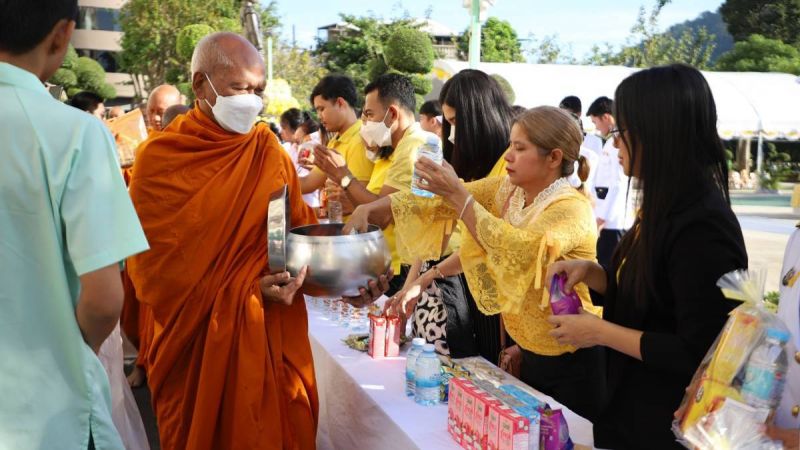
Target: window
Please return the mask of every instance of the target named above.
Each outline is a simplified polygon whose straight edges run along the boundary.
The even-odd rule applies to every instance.
[[[114,73],[118,72],[118,65],[116,59],[116,53],[107,51],[79,49],[77,51],[80,56],[86,56],[97,61],[107,73]]]
[[[84,30],[118,31],[122,31],[118,22],[119,10],[107,8],[82,7],[80,7],[79,17],[76,28]]]

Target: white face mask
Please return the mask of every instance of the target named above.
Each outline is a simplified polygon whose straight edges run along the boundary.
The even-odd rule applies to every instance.
[[[456,132],[455,133],[456,128],[455,125],[451,125],[451,128],[448,139],[452,144],[455,144],[455,140]]]
[[[263,103],[262,98],[254,94],[243,94],[228,96],[221,96],[216,90],[207,74],[204,74],[208,80],[214,92],[217,96],[215,105],[212,106],[207,99],[205,101],[211,108],[215,119],[222,128],[232,133],[245,134],[251,130],[259,113],[263,110]]]
[[[385,125],[384,121],[388,115],[388,109],[383,119],[381,122],[365,121],[362,125],[360,133],[369,148],[391,146],[391,131],[389,127]]]

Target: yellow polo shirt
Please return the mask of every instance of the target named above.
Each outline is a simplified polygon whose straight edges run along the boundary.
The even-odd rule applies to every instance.
[[[348,168],[354,177],[356,179],[364,183],[369,182],[372,176],[374,164],[366,157],[366,150],[360,135],[360,131],[362,124],[361,120],[357,120],[352,126],[342,133],[337,134],[334,138],[329,141],[328,147],[335,150],[342,155]],[[319,171],[319,168],[313,169]]]
[[[410,187],[413,174],[413,168],[417,149],[425,142],[428,133],[423,130],[417,122],[408,128],[391,155],[387,158],[376,161],[371,177],[367,186],[367,190],[376,195],[380,194],[381,188],[385,185],[402,192],[410,192]],[[393,225],[389,225],[383,232],[392,254],[392,267],[395,273],[399,274],[401,262],[397,252]],[[408,264],[413,261],[401,261]]]

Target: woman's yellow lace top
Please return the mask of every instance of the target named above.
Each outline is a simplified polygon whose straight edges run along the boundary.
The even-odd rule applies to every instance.
[[[526,208],[524,191],[512,185],[507,177],[494,177],[465,184],[474,199],[477,239],[460,223],[462,239],[460,259],[471,292],[480,310],[487,315],[502,313],[506,328],[515,341],[525,349],[541,355],[553,356],[574,351],[573,347],[560,345],[547,333],[553,328],[546,320],[551,313],[545,278],[547,267],[555,261],[577,259],[594,260],[596,256],[597,229],[589,200],[562,178],[544,191]],[[435,260],[441,256],[443,239],[456,220],[459,213],[439,197],[430,199],[404,192],[391,195],[398,254],[405,260]],[[582,284],[575,287],[585,309],[599,315],[601,310],[591,304],[587,287]]]

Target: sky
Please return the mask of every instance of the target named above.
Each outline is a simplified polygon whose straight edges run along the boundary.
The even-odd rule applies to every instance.
[[[509,21],[523,40],[532,34],[537,38],[556,34],[560,43],[579,59],[589,53],[593,45],[608,42],[616,46],[624,44],[641,6],[651,7],[655,0],[495,0],[495,6],[490,8],[489,15]],[[372,15],[386,19],[401,17],[407,12],[413,17],[424,17],[430,9],[432,19],[442,23],[460,34],[469,24],[469,16],[461,0],[289,0],[277,0],[278,10],[282,25],[282,39],[291,42],[293,26],[297,45],[308,48],[314,46],[318,27],[338,22],[340,13],[359,15]],[[673,0],[662,11],[660,22],[662,29],[695,17],[704,11],[717,9],[724,0]]]

